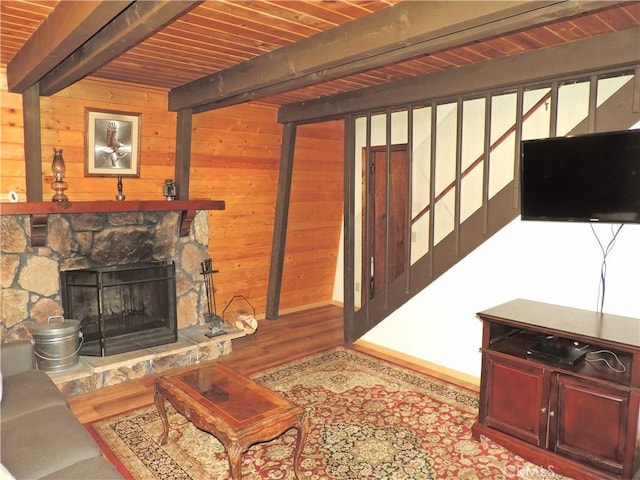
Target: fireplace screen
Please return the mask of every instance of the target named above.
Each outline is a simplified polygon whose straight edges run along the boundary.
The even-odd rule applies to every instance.
[[[112,267],[92,268],[61,272],[62,300],[66,318],[80,320],[83,344],[79,354],[93,356],[106,356],[171,343],[177,340],[175,267],[172,263],[161,262]]]

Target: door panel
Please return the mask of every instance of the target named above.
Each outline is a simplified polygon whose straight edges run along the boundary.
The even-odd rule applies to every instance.
[[[486,416],[485,423],[489,426],[537,446],[545,446],[548,392],[543,387],[549,383],[545,379],[545,373],[542,368],[508,361],[498,357],[487,355],[487,384],[486,397],[482,400],[486,402]]]
[[[560,374],[555,374],[552,384],[552,404],[557,406],[554,414],[550,419],[550,437],[555,442],[549,447],[558,453],[618,474],[622,473],[629,398],[628,392]]]
[[[370,297],[373,298],[379,292],[383,291],[386,284],[391,282],[404,272],[408,254],[408,211],[409,177],[407,145],[393,145],[390,150],[390,162],[387,162],[387,147],[375,147],[371,149],[371,161],[369,171],[370,190],[372,194],[370,200],[372,224],[368,239],[373,257],[368,260],[371,268]]]

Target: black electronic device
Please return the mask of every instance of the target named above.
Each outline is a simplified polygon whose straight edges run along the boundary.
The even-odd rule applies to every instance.
[[[520,173],[521,215],[522,220],[535,220],[622,223],[640,223],[640,129],[613,132],[522,141]]]
[[[528,349],[527,353],[530,357],[541,360],[570,366],[574,366],[584,358],[588,352],[586,349],[589,346],[579,346],[568,340],[553,337],[545,339]]]

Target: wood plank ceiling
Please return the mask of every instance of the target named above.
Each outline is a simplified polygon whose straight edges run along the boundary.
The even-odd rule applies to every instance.
[[[358,20],[394,6],[400,0],[360,1],[334,0],[320,1],[308,0],[302,1],[255,0],[251,1],[204,1],[155,32],[149,32],[145,39],[127,47],[124,52],[92,72],[92,76],[116,81],[140,84],[172,90],[211,74],[221,73],[284,47],[290,47],[305,39],[340,26],[358,25]],[[245,100],[254,100],[278,106],[382,84],[401,79],[574,41],[631,28],[640,29],[640,2],[590,2],[576,1],[573,9],[564,8],[556,17],[535,22],[529,27],[521,27],[495,35],[491,29],[485,29],[485,37],[470,40],[462,35],[460,44],[447,44],[446,48],[383,65],[363,66],[360,71],[346,73],[340,78],[322,78],[322,71],[316,72],[317,80],[311,84],[300,84],[287,91],[248,96]],[[0,66],[5,68],[58,5],[58,1],[23,1],[1,0],[0,5]],[[435,16],[449,12],[454,3],[459,8],[472,9],[490,2],[428,2]],[[559,2],[532,2],[541,6],[554,6]],[[355,29],[348,41],[352,43],[359,30]],[[524,2],[495,2],[504,5]],[[389,33],[380,29],[379,36]]]

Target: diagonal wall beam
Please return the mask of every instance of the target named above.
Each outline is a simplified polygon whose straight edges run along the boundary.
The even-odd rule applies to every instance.
[[[272,320],[277,318],[279,314],[279,308],[287,233],[289,211],[296,136],[297,130],[295,124],[286,124],[283,129],[278,185],[276,203],[275,221],[273,235],[271,259],[269,275],[266,310],[265,314],[266,318]]]
[[[206,76],[173,89],[169,92],[169,110],[174,111],[184,108],[193,108],[196,113],[309,86],[474,41],[595,10],[611,4],[605,0],[586,1],[578,0],[569,2],[559,1],[546,1],[474,2],[472,6],[467,2],[403,2],[252,59],[211,75]]]

